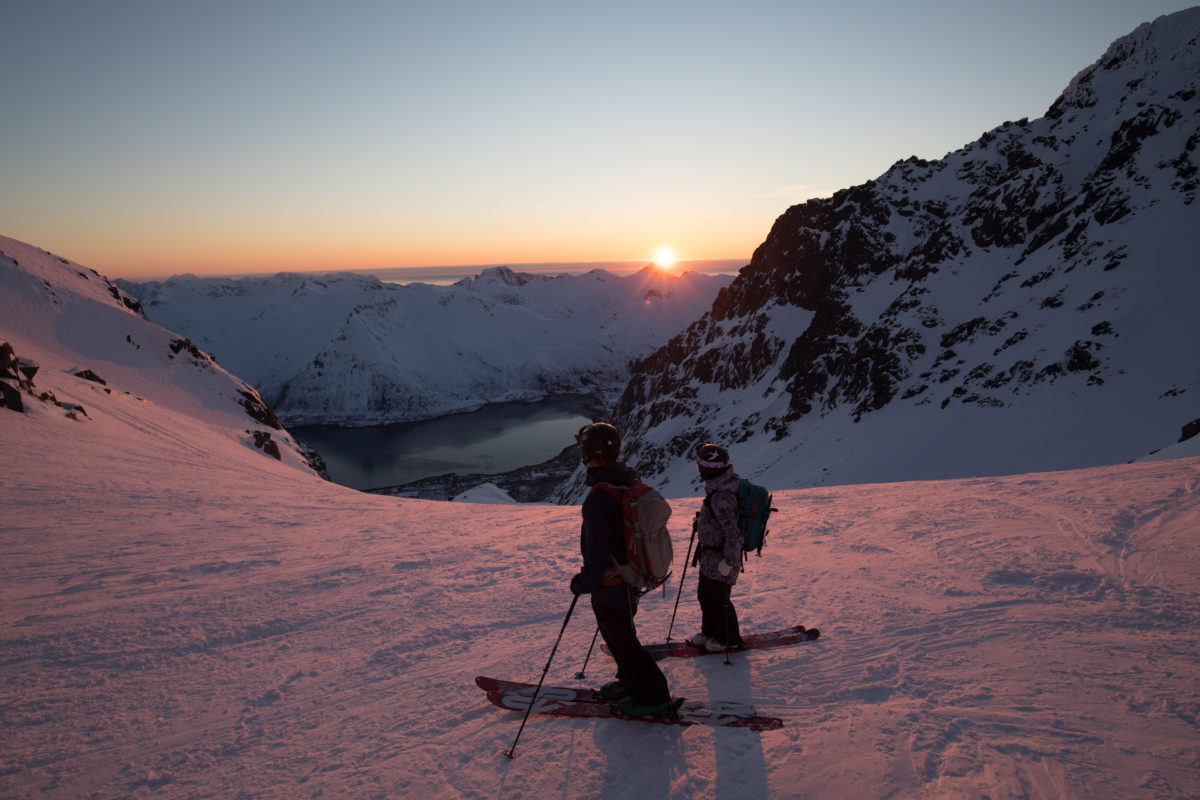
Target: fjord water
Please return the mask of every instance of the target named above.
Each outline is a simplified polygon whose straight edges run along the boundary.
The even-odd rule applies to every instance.
[[[367,489],[400,485],[424,478],[449,474],[500,473],[547,461],[572,443],[580,427],[592,421],[589,411],[595,402],[583,397],[565,397],[529,403],[490,404],[476,411],[416,422],[355,428],[325,425],[288,427],[290,432],[303,443],[317,450],[324,460],[332,481],[352,488]]]

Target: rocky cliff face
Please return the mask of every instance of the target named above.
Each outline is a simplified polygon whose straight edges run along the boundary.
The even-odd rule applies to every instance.
[[[649,476],[678,490],[694,486],[685,454],[699,440],[729,443],[743,471],[803,484],[1003,472],[1128,460],[1172,440],[1197,411],[1200,339],[1194,313],[1200,245],[1200,207],[1196,201],[1200,148],[1200,8],[1148,23],[1112,45],[1100,60],[1080,73],[1040,120],[1008,122],[939,161],[908,158],[872,182],[787,209],[732,285],[721,291],[709,312],[636,367],[616,414],[629,442],[626,455]],[[1054,455],[1066,443],[1072,455]]]

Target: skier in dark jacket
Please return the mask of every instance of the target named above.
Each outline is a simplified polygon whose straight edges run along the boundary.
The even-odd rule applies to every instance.
[[[690,644],[716,652],[728,649],[743,649],[737,615],[730,598],[732,589],[741,570],[744,535],[738,520],[738,491],[739,476],[734,472],[728,451],[719,445],[707,443],[696,447],[692,452],[701,476],[705,482],[706,496],[699,513],[697,528],[698,547],[694,561],[699,565],[698,598],[702,614],[702,631],[688,640]]]
[[[581,550],[584,567],[572,579],[570,587],[574,594],[591,594],[591,603],[601,635],[617,664],[617,679],[600,688],[603,698],[616,701],[619,712],[632,716],[670,715],[672,703],[666,679],[661,670],[639,641],[633,619],[638,607],[638,594],[613,573],[614,558],[619,563],[626,563],[625,527],[620,504],[614,496],[595,484],[607,483],[617,486],[631,486],[636,476],[635,472],[618,461],[621,439],[615,427],[607,423],[595,423],[583,427],[577,437],[583,461],[587,466],[587,484],[592,487],[582,505]]]

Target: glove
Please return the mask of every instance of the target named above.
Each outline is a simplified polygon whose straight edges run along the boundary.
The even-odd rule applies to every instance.
[[[726,577],[734,570],[734,566],[730,564],[727,561],[723,560],[719,562],[717,568],[719,573],[722,577]]]
[[[584,577],[582,573],[578,573],[571,579],[570,586],[570,591],[577,596],[585,593],[584,588],[583,590]]]

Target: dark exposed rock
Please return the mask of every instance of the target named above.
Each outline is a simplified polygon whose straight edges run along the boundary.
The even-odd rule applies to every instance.
[[[1178,110],[1157,105],[1152,105],[1143,109],[1133,117],[1123,120],[1120,126],[1111,136],[1110,148],[1099,168],[1101,172],[1126,171],[1140,150],[1143,142],[1163,129],[1171,127],[1182,115]]]
[[[1186,424],[1182,427],[1180,439],[1177,441],[1184,442],[1200,434],[1200,418],[1199,418]]]
[[[18,371],[23,378],[32,382],[40,368],[38,364],[32,360],[27,358],[19,357],[17,360],[17,367]]]
[[[126,308],[142,317],[145,316],[141,302],[137,299],[126,294],[110,283],[108,288],[113,297],[122,303]]]
[[[278,443],[274,441],[270,433],[265,431],[253,431],[254,446],[259,449],[278,460],[281,460],[281,452]]]
[[[327,481],[331,480],[326,463],[317,450],[303,443],[297,442],[300,454],[313,471]]]
[[[80,415],[84,416],[88,416],[86,409],[82,406],[77,404],[63,402],[58,404],[66,411],[66,414],[68,418],[77,420]]]
[[[282,426],[270,407],[255,390],[247,388],[239,391],[240,398],[238,402],[245,410],[249,416],[258,421],[275,429],[282,429]]]
[[[19,365],[17,357],[11,343],[7,342],[0,342],[0,378],[5,378],[18,379],[19,375],[18,369]]]
[[[107,385],[107,382],[93,371],[93,370],[85,368],[76,371],[72,374],[76,377],[103,385]]]
[[[1078,341],[1067,351],[1065,367],[1069,372],[1080,372],[1094,370],[1101,366],[1101,362],[1093,354],[1102,348],[1098,343],[1090,341]]]
[[[7,379],[0,378],[0,407],[13,411],[20,412],[25,411],[20,389],[10,384]]]
[[[10,342],[0,342],[0,407],[14,411],[23,412],[25,408],[24,394],[41,403],[65,409],[67,418],[78,419],[79,415],[87,416],[86,410],[80,405],[68,403],[60,403],[52,391],[37,391],[34,384],[34,378],[39,370],[39,365],[31,359],[17,355]],[[81,370],[75,374],[79,377],[105,383],[89,370]]]
[[[174,357],[182,352],[188,353],[191,357],[193,362],[199,365],[211,364],[214,360],[211,355],[203,351],[186,338],[179,338],[171,341],[169,348],[171,352],[169,358],[173,359]]]

